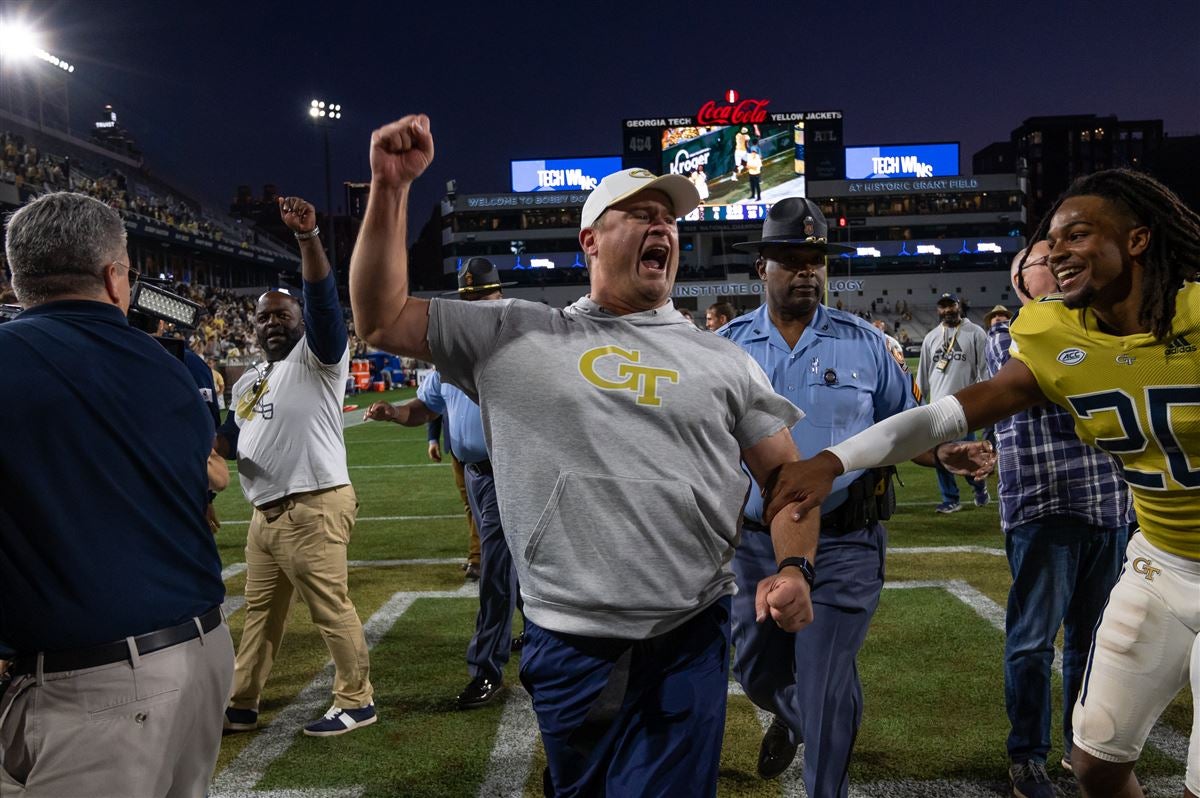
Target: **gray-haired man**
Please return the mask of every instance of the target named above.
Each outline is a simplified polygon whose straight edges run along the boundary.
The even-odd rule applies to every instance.
[[[130,264],[121,217],[99,201],[76,194],[45,195],[12,215],[7,226],[7,255],[23,313],[0,330],[0,474],[0,640],[15,652],[0,707],[0,794],[30,796],[193,796],[205,793],[219,749],[222,715],[233,668],[232,642],[219,610],[224,594],[219,556],[205,520],[208,483],[206,463],[213,441],[213,422],[186,367],[146,334],[130,327],[125,316],[136,271]],[[155,412],[133,415],[130,410],[153,395]]]

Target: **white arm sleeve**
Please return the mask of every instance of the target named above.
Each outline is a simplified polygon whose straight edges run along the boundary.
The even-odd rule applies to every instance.
[[[931,404],[910,409],[882,421],[828,449],[842,462],[845,472],[900,463],[913,458],[940,443],[960,439],[968,432],[967,423],[961,404],[954,396],[947,396]]]

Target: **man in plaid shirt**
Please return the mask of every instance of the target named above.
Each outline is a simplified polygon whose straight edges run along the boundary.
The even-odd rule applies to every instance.
[[[1011,731],[1007,741],[1012,795],[1040,798],[1056,795],[1044,768],[1050,745],[1051,677],[1056,631],[1063,624],[1063,768],[1069,771],[1072,740],[1072,710],[1083,678],[1094,629],[1109,594],[1119,575],[1128,538],[1131,504],[1128,488],[1113,456],[1082,443],[1075,434],[1072,416],[1056,405],[1046,403],[1000,421],[995,426],[1000,513],[1012,579],[1006,615],[1005,696]],[[1027,294],[1018,286],[1017,273],[1021,254],[1013,261],[1012,284],[1022,303],[1059,290],[1047,262],[1049,247],[1045,241],[1034,244],[1023,271]],[[987,331],[986,361],[993,377],[1008,359],[1011,341],[1007,317],[997,312]]]

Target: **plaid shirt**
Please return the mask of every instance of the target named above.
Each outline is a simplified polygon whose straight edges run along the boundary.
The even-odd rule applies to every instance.
[[[1053,515],[1069,516],[1099,527],[1111,528],[1133,521],[1130,495],[1119,465],[1112,456],[1081,442],[1075,433],[1073,418],[1066,410],[1052,403],[1045,403],[1002,420],[995,425],[1001,524],[1005,532],[1018,525]],[[1000,323],[989,328],[985,355],[990,372],[993,376],[1009,358],[1011,340],[1008,324]]]

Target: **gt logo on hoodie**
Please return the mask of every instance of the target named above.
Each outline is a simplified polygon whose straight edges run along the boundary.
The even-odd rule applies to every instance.
[[[582,354],[578,363],[579,372],[589,383],[604,390],[621,390],[635,392],[637,405],[661,406],[662,398],[658,395],[659,381],[664,379],[672,383],[679,383],[679,371],[640,365],[640,352],[636,350],[626,350],[616,346],[610,345],[590,349]],[[616,358],[615,380],[602,376],[598,370],[598,361],[607,357]],[[611,362],[601,366],[607,374],[612,372]]]

